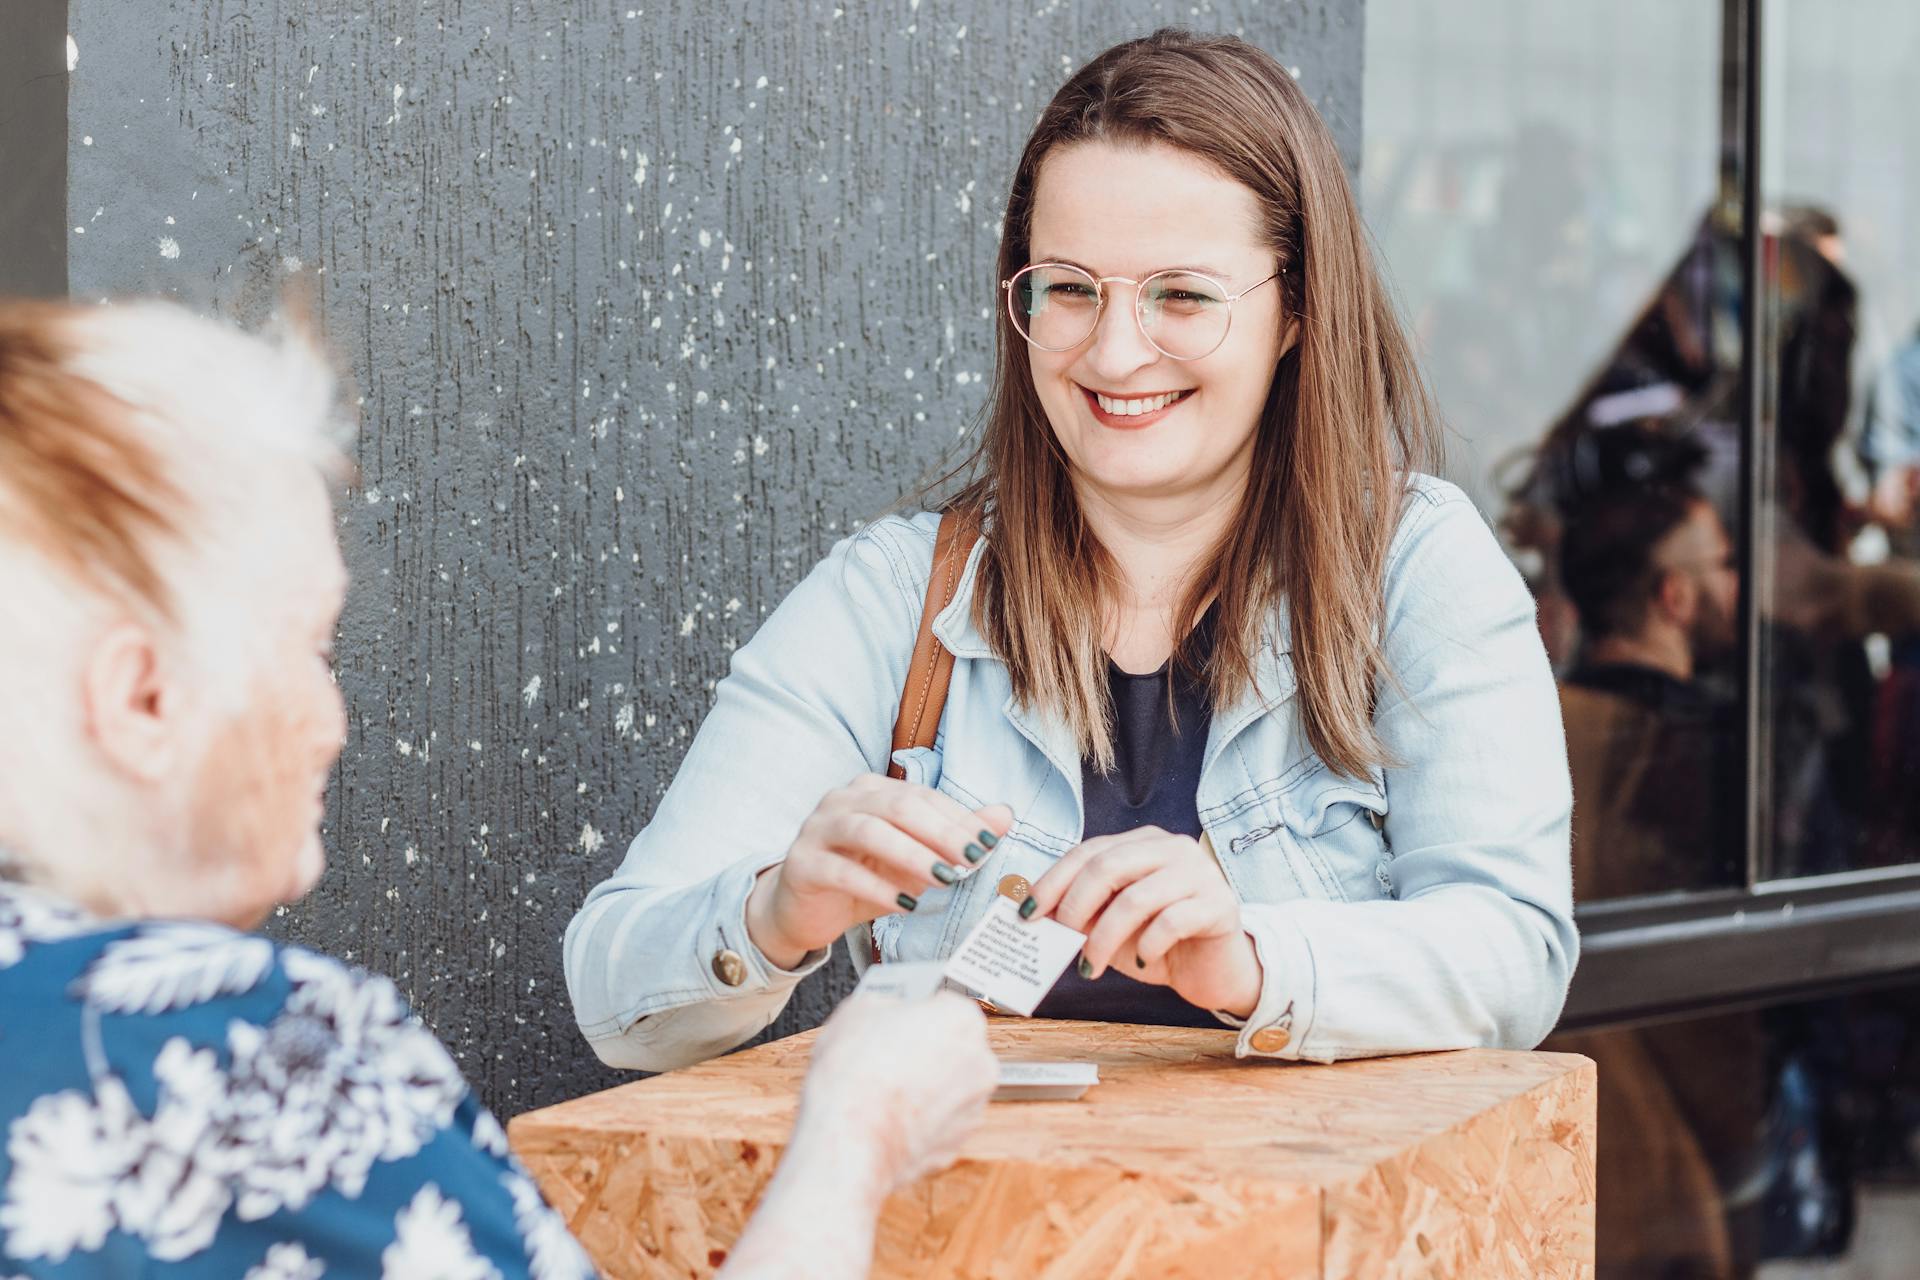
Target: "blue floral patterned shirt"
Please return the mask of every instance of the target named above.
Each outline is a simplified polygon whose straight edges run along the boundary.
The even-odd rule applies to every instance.
[[[318,1280],[323,1277],[573,1280],[593,1274],[583,1253],[509,1152],[502,1126],[471,1095],[445,1048],[413,1016],[391,982],[310,952],[211,924],[185,921],[104,922],[43,894],[0,881],[0,1278],[221,1276],[244,1280]]]

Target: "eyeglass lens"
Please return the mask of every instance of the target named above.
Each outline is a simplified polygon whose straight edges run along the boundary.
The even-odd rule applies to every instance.
[[[1157,272],[1140,283],[1135,308],[1142,332],[1164,354],[1180,359],[1195,359],[1214,351],[1226,337],[1231,307],[1220,283],[1188,272]],[[1044,265],[1027,268],[1014,279],[1009,309],[1024,338],[1045,350],[1062,351],[1077,347],[1091,336],[1099,319],[1101,286],[1090,274],[1068,266]]]

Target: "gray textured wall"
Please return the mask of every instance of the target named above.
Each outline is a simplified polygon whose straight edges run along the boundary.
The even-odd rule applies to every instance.
[[[159,289],[247,315],[291,279],[311,287],[364,395],[363,486],[343,504],[343,535],[355,581],[340,652],[353,726],[328,813],[332,868],[314,898],[285,914],[283,932],[394,975],[491,1103],[510,1113],[610,1083],[574,1031],[560,975],[559,934],[588,886],[612,867],[671,776],[732,650],[825,549],[956,443],[975,415],[987,373],[998,209],[1011,163],[1036,113],[1067,72],[1110,43],[1170,21],[1245,33],[1297,68],[1352,157],[1357,155],[1362,47],[1360,0],[1050,0],[1044,3],[623,3],[413,0],[409,3],[71,0],[79,63],[70,92],[69,281],[76,297]],[[844,961],[808,982],[776,1033],[816,1023],[851,980]]]

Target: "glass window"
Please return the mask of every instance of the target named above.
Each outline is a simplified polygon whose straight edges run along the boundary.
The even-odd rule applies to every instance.
[[[1560,678],[1575,789],[1576,890],[1581,901],[1745,884],[1743,742],[1735,541],[1741,489],[1741,87],[1720,2],[1563,0],[1368,0],[1362,203],[1450,427],[1450,472],[1497,525],[1539,599],[1541,632]]]
[[[1920,553],[1920,171],[1920,110],[1913,91],[1913,68],[1920,55],[1920,8],[1905,0],[1858,0],[1839,6],[1790,0],[1764,5],[1760,184],[1764,193],[1759,488],[1764,500],[1756,513],[1761,717],[1767,793],[1760,808],[1762,868],[1774,878],[1798,877],[1887,866],[1920,859]]]

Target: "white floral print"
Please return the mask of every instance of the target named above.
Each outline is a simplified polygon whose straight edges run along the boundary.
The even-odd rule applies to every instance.
[[[211,925],[179,922],[149,923],[134,934],[108,944],[103,954],[76,983],[75,993],[92,1006],[113,1013],[160,1013],[254,989],[271,969],[275,954],[270,941]]]
[[[73,1249],[95,1250],[113,1227],[141,1237],[154,1257],[169,1261],[190,1257],[211,1241],[234,1198],[225,1172],[233,1153],[220,1150],[218,1128],[224,1085],[210,1050],[193,1051],[184,1039],[169,1040],[154,1065],[162,1089],[151,1121],[137,1110],[120,1079],[110,1075],[98,1082],[91,1096],[72,1090],[43,1098],[9,1130],[8,1153],[13,1165],[0,1217],[10,1255],[61,1260]]]
[[[499,1280],[499,1271],[474,1251],[470,1234],[457,1203],[446,1199],[432,1182],[424,1184],[408,1206],[401,1210],[395,1221],[395,1241],[382,1252],[382,1280]]]
[[[476,1146],[487,1154],[503,1159],[509,1158],[511,1154],[506,1132],[492,1113],[484,1108],[480,1108],[473,1128],[473,1139]]]
[[[82,933],[97,926],[85,913],[59,900],[18,885],[0,882],[0,970],[19,963],[29,943],[54,941]]]
[[[187,1261],[200,1272],[264,1280],[321,1280],[334,1259],[322,1246],[344,1240],[336,1213],[355,1214],[354,1247],[380,1251],[383,1274],[413,1280],[497,1280],[502,1270],[540,1280],[580,1280],[591,1265],[512,1157],[500,1121],[477,1107],[470,1135],[452,1133],[467,1090],[450,1055],[410,1012],[393,984],[313,954],[214,926],[179,922],[111,926],[15,885],[0,883],[0,1007],[18,998],[47,1018],[53,1074],[22,1077],[0,1069],[0,1132],[6,1159],[0,1185],[0,1277],[27,1262],[54,1276],[91,1274],[111,1236],[130,1237],[156,1263]],[[471,1188],[473,1165],[492,1168],[470,1200],[449,1198],[432,1170],[467,1168],[458,1185]],[[368,1189],[374,1166],[424,1155],[416,1175]],[[294,1216],[325,1194],[331,1226],[304,1237]],[[256,1231],[222,1234],[228,1223],[287,1223],[284,1237],[262,1241]],[[19,965],[19,958],[40,942],[49,944],[48,963]],[[477,1248],[469,1220],[486,1213],[485,1250]]]
[[[513,1201],[515,1220],[529,1258],[532,1280],[589,1280],[595,1274],[591,1262],[560,1216],[546,1202],[531,1179],[516,1170],[501,1178]]]
[[[242,1280],[321,1280],[325,1270],[323,1263],[310,1257],[302,1246],[294,1241],[274,1244],[268,1251],[262,1263],[248,1270]]]
[[[45,1258],[58,1263],[75,1250],[97,1251],[116,1222],[115,1190],[137,1163],[145,1142],[145,1122],[120,1082],[110,1078],[92,1095],[70,1090],[43,1096],[10,1126],[7,1145],[11,1168],[0,1216],[7,1254],[18,1259]]]
[[[285,1208],[299,1208],[329,1183],[349,1197],[359,1196],[373,1162],[413,1156],[449,1120],[466,1090],[457,1068],[439,1042],[412,1018],[394,986],[387,979],[356,974],[331,960],[290,949],[282,961],[295,986],[280,1016],[266,1027],[237,1022],[230,1028],[232,1125],[227,1138],[247,1154],[237,1171],[240,1218],[253,1221]]]

